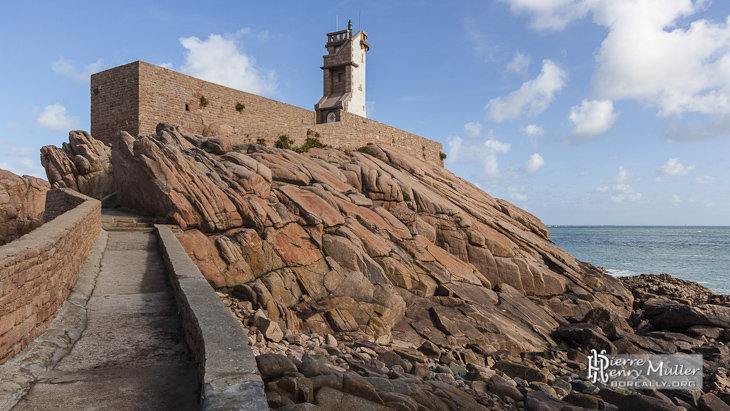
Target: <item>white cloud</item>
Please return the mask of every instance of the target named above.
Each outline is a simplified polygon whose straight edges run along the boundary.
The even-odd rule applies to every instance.
[[[620,114],[613,111],[613,103],[609,100],[602,101],[594,100],[582,100],[581,106],[572,106],[568,118],[573,125],[571,135],[566,137],[566,143],[578,143],[588,141],[595,137],[608,131]]]
[[[545,161],[543,157],[538,153],[534,153],[525,164],[522,169],[529,173],[534,173],[545,165]]]
[[[26,157],[30,156],[34,154],[34,150],[29,148],[23,147],[15,147],[11,148],[3,149],[2,154],[7,156],[14,157]]]
[[[374,118],[376,111],[376,103],[373,101],[366,101],[366,113],[369,118]]]
[[[619,166],[619,174],[615,176],[610,177],[608,181],[618,184],[632,184],[639,181],[633,174],[622,166]]]
[[[511,149],[511,145],[491,138],[485,141],[481,142],[473,140],[467,140],[469,144],[464,144],[464,140],[458,136],[450,136],[446,138],[449,148],[449,152],[445,162],[448,164],[467,162],[479,163],[482,169],[481,178],[488,179],[495,179],[501,176],[497,159],[497,153],[506,153]]]
[[[730,112],[730,29],[727,24],[718,24],[705,20],[695,20],[686,28],[677,26],[680,20],[688,17],[701,9],[704,1],[672,0],[652,0],[634,1],[622,0],[612,2],[604,0],[594,13],[594,21],[609,28],[609,33],[596,56],[599,66],[594,75],[593,81],[597,95],[613,99],[635,99],[659,108],[658,114],[663,116],[680,115],[685,112],[699,112],[709,114]]]
[[[532,62],[532,58],[528,55],[521,53],[517,51],[513,59],[506,65],[505,72],[510,73],[514,73],[521,74],[526,73],[527,69]]]
[[[533,124],[529,124],[531,125],[524,126],[520,128],[520,132],[528,137],[532,144],[531,144],[534,149],[538,149],[538,140],[544,133],[544,129],[540,126]]]
[[[717,180],[714,177],[707,175],[696,178],[695,181],[696,183],[701,185],[714,186],[717,184]]]
[[[620,165],[618,175],[612,176],[608,179],[608,182],[613,183],[609,190],[611,195],[610,198],[614,203],[635,202],[641,200],[643,197],[641,193],[635,190],[634,185],[640,181],[640,179],[635,177],[632,173]]]
[[[597,98],[614,100],[633,99],[655,108],[659,116],[678,116],[688,112],[730,115],[730,25],[727,21],[715,22],[705,19],[692,19],[693,15],[705,9],[710,3],[705,0],[501,0],[509,3],[513,12],[530,14],[532,26],[537,29],[563,30],[569,22],[591,14],[594,23],[607,29],[608,33],[595,56],[598,65],[592,80]]]
[[[95,62],[85,66],[82,70],[78,70],[75,62],[62,58],[53,62],[51,66],[54,73],[69,77],[80,83],[89,83],[91,74],[93,74],[99,71],[103,68],[104,64],[101,58]]]
[[[485,177],[490,178],[496,178],[500,176],[499,165],[497,159],[497,153],[507,153],[510,149],[512,145],[495,140],[487,140],[484,144],[478,155],[482,158],[483,172]]]
[[[672,119],[668,121],[664,129],[662,130],[661,139],[668,142],[693,142],[706,140],[714,138],[730,136],[730,115],[713,115],[703,121],[696,119]]]
[[[681,176],[686,175],[697,167],[694,166],[686,166],[680,163],[678,158],[670,158],[665,164],[660,167],[659,172],[661,175],[672,176]]]
[[[169,62],[165,63],[158,64],[159,67],[167,68],[168,69],[172,69],[173,67],[173,63]]]
[[[481,133],[482,128],[482,124],[477,122],[469,122],[464,125],[464,129],[467,136],[474,138],[478,137]]]
[[[513,200],[518,201],[527,201],[528,197],[525,193],[525,187],[513,187],[511,186],[507,188],[507,190],[510,194],[510,198]]]
[[[599,0],[501,0],[510,4],[511,10],[516,13],[527,13],[531,15],[532,19],[531,24],[533,28],[540,30],[549,29],[556,30],[560,30],[564,29],[566,25],[572,21],[586,16]]]
[[[518,201],[527,201],[528,197],[527,195],[520,193],[511,193],[510,196],[513,200]]]
[[[181,69],[183,73],[208,81],[259,95],[273,95],[277,90],[276,76],[273,70],[266,71],[256,66],[255,59],[239,50],[234,40],[225,38],[216,34],[211,34],[207,40],[203,41],[196,37],[179,38],[182,46],[187,49],[185,53],[185,62]]]
[[[499,122],[524,116],[534,116],[544,111],[554,99],[556,94],[565,86],[568,74],[553,62],[549,60],[544,60],[541,73],[534,79],[523,83],[519,90],[513,92],[504,97],[498,97],[490,100],[486,106],[488,112],[485,118]]]
[[[595,189],[595,191],[599,192],[600,193],[604,193],[608,191],[609,187],[607,186],[603,186]]]
[[[78,122],[78,117],[68,117],[67,114],[66,109],[63,105],[57,104],[46,106],[37,119],[37,124],[42,127],[55,131],[67,131],[74,128]]]
[[[532,124],[528,125],[520,128],[520,132],[532,138],[535,137],[539,137],[543,135],[544,133],[544,129],[540,126]]]
[[[259,32],[256,36],[257,40],[261,41],[265,41],[269,39],[271,36],[270,32],[267,28],[266,30]]]
[[[682,202],[680,198],[677,194],[674,194],[672,197],[671,202],[674,204],[681,204]]]
[[[18,175],[29,175],[40,178],[46,179],[45,170],[40,164],[39,160],[34,160],[27,157],[21,157],[10,163],[0,162],[0,169],[4,169]]]
[[[449,153],[444,163],[451,164],[455,163],[461,159],[461,151],[463,139],[458,136],[447,136],[447,143],[449,147]]]
[[[8,130],[15,130],[19,128],[20,127],[18,123],[12,122],[7,122],[6,125],[5,125]]]

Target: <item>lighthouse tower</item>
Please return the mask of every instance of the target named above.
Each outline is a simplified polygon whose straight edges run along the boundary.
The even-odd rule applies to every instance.
[[[366,55],[369,49],[367,41],[367,34],[363,31],[359,31],[353,36],[352,31],[352,21],[349,21],[347,30],[328,33],[326,47],[328,54],[324,56],[323,73],[323,96],[315,106],[316,118],[316,124],[340,121],[342,111],[366,117],[365,81]]]

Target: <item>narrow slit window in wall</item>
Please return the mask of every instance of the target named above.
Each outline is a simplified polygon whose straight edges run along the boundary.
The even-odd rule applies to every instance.
[[[185,111],[189,111],[189,106],[187,103],[185,106]]]

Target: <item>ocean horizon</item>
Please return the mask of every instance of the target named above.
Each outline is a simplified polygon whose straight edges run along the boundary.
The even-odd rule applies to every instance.
[[[730,226],[676,225],[546,225],[556,246],[562,248],[579,260],[605,268],[610,274],[618,277],[645,274],[669,274],[677,278],[696,282],[719,294],[730,294],[730,271],[727,267],[730,263]]]

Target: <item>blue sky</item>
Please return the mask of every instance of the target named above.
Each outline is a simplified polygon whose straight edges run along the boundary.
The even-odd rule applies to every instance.
[[[367,94],[369,117],[443,143],[447,168],[496,197],[506,199],[551,224],[730,225],[730,2],[693,0],[565,0],[404,1],[282,2],[227,1],[209,2],[176,1],[74,2],[26,1],[3,5],[5,39],[0,44],[3,97],[0,101],[0,169],[45,177],[38,158],[41,145],[62,145],[71,129],[89,130],[89,73],[140,60],[310,109],[323,93],[321,67],[327,32],[345,28],[347,20],[368,33]]]

